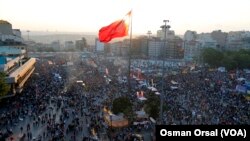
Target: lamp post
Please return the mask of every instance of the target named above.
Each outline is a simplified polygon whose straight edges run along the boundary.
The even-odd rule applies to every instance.
[[[168,26],[167,23],[168,22],[170,21],[168,20],[163,20],[163,21],[165,24],[160,27],[163,29],[164,33],[164,37],[163,52],[163,56],[162,56],[163,58],[162,63],[163,61],[162,66],[162,81],[161,79],[162,83],[161,81],[162,85],[161,87],[160,102],[160,123],[163,124],[163,101],[164,87],[164,83],[165,69],[164,70],[165,64],[165,59],[166,55],[165,57],[166,51],[166,30],[170,28],[169,24]]]
[[[28,38],[28,42],[29,40],[29,32],[31,31],[27,30]]]
[[[148,34],[147,47],[147,55],[148,57],[149,44],[150,36],[152,33],[150,30],[146,33]]]
[[[149,44],[150,36],[152,33],[150,30],[146,33],[148,34],[147,47],[147,52],[146,52],[148,60],[148,67],[147,65],[148,69],[149,71],[149,62],[150,60],[148,50],[149,52]]]
[[[149,39],[151,34],[153,33],[149,30],[147,33],[148,35],[148,39]]]

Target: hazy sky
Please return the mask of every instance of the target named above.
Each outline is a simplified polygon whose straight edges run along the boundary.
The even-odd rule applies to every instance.
[[[146,34],[148,30],[151,30],[154,35],[162,24],[164,19],[170,20],[171,30],[175,30],[176,34],[184,34],[186,30],[194,30],[198,32],[210,32],[214,30],[220,29],[227,32],[229,31],[244,30],[250,30],[250,0],[0,0],[0,19],[6,20],[12,23],[13,28],[18,28],[22,30],[39,31],[77,32],[96,32],[103,26],[105,26],[118,19],[123,18],[128,11],[133,7],[133,33]]]

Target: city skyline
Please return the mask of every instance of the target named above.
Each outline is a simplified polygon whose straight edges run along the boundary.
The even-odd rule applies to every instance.
[[[204,32],[210,32],[214,30],[221,30],[225,32],[234,31],[250,30],[250,19],[248,18],[250,1],[246,0],[222,0],[218,1],[214,0],[207,1],[189,0],[190,1],[172,0],[138,0],[134,1],[130,0],[107,0],[103,1],[97,0],[81,0],[61,1],[57,0],[51,1],[46,0],[40,1],[24,0],[20,1],[16,0],[0,0],[0,19],[9,21],[12,24],[13,28],[17,28],[22,30],[39,31],[77,32],[84,33],[86,32],[97,33],[100,28],[107,25],[116,20],[123,18],[129,10],[133,9],[133,34],[146,34],[148,30],[151,30],[154,35],[158,29],[159,31],[162,24],[164,19],[170,20],[171,30],[174,30],[177,35],[183,35],[186,30],[193,30],[199,33]]]

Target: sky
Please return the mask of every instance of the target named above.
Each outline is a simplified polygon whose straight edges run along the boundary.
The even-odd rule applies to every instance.
[[[199,32],[209,32],[220,29],[226,32],[244,30],[250,30],[250,0],[0,0],[0,19],[9,21],[11,23],[13,28],[17,28],[26,31],[26,30],[35,31],[82,32],[80,33],[89,32],[99,33],[98,32],[100,28],[109,24],[116,20],[121,19],[132,9],[132,28],[133,34],[140,34],[145,35],[149,29],[154,35],[160,28],[160,26],[164,24],[162,20],[169,20],[169,24],[176,34],[183,35],[187,29]]]

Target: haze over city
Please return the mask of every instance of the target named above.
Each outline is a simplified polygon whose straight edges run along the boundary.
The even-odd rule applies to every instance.
[[[0,0],[0,19],[6,20],[13,24],[13,28],[18,28],[24,31],[28,30],[32,31],[59,32],[79,32],[84,33],[89,32],[97,33],[100,28],[109,24],[115,20],[122,19],[129,10],[133,9],[133,34],[145,34],[150,29],[154,35],[156,31],[160,29],[164,19],[170,20],[171,30],[175,30],[175,33],[182,36],[186,30],[193,30],[199,32],[210,32],[219,29],[226,32],[244,30],[250,30],[249,8],[250,2],[249,0],[205,0],[201,1],[197,0],[190,0],[186,1],[178,0],[103,0],[73,0],[69,1],[53,0],[54,1],[48,0]]]

